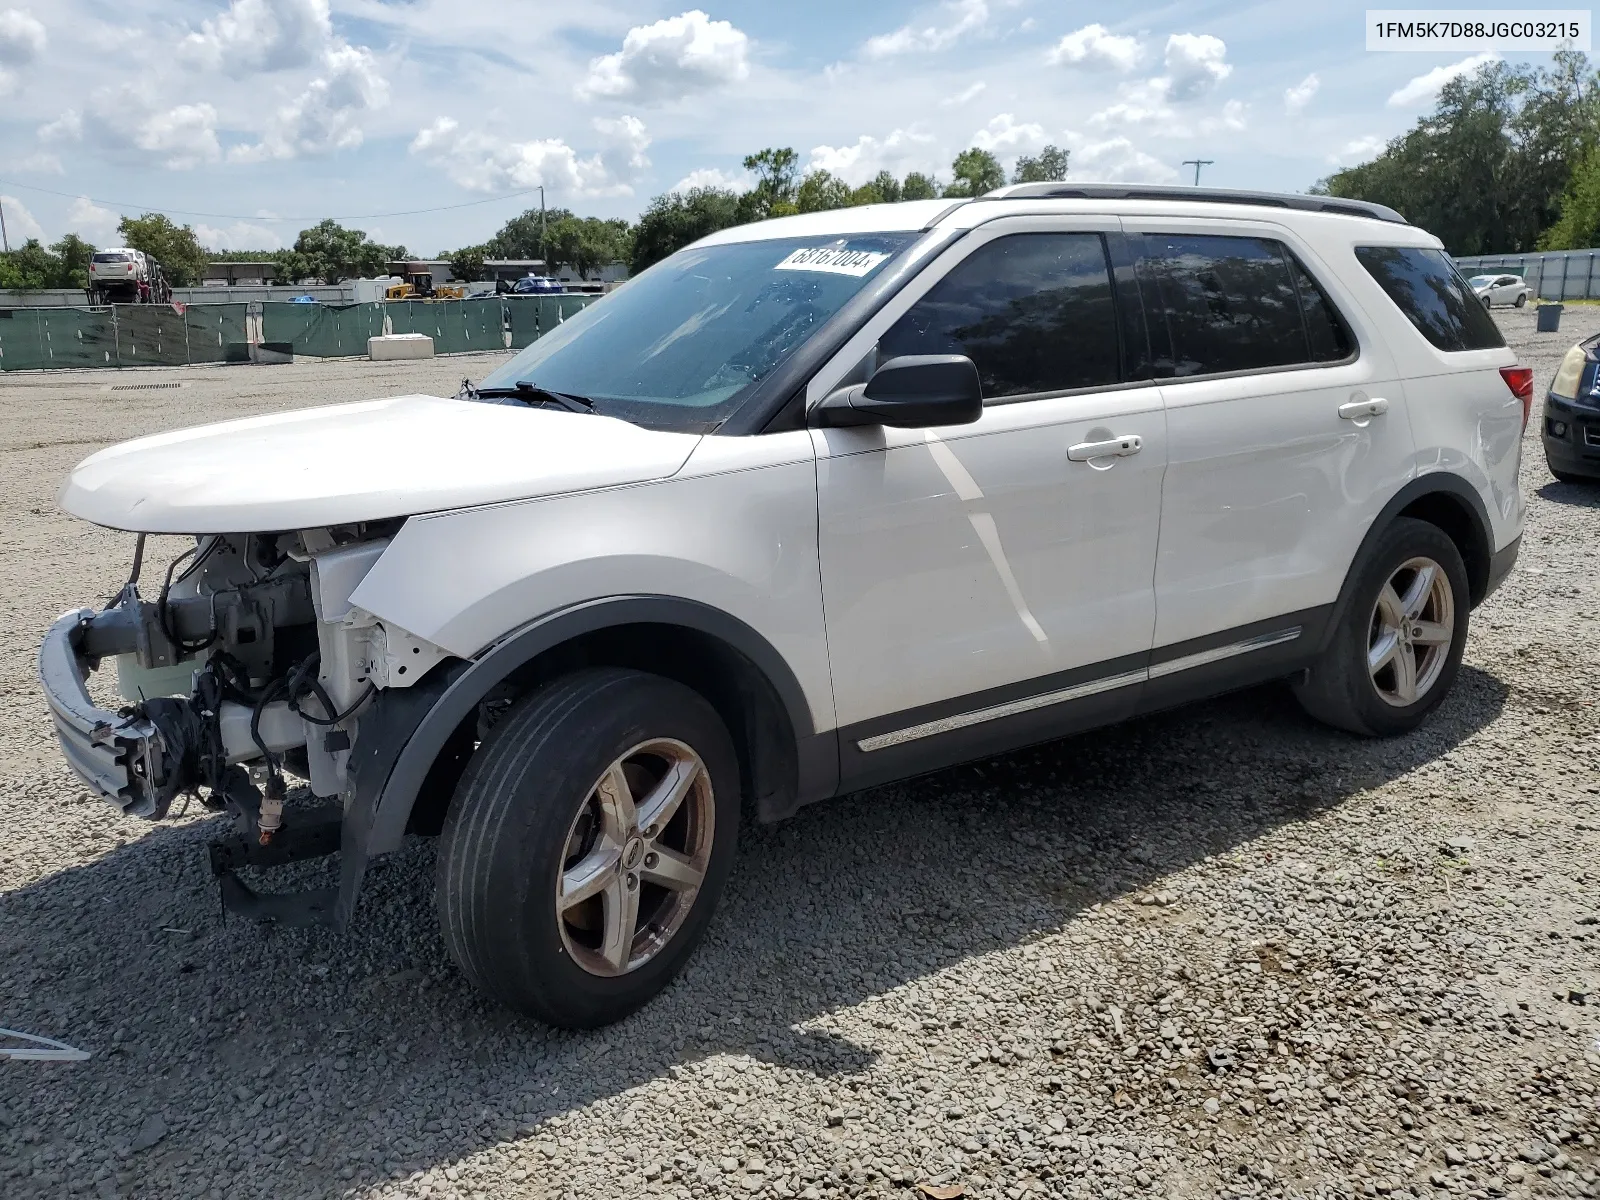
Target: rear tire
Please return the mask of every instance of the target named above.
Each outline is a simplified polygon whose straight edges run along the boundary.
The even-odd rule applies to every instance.
[[[523,699],[497,723],[466,769],[446,820],[439,852],[436,899],[443,935],[452,955],[473,984],[510,1007],[556,1027],[591,1028],[617,1021],[647,1003],[677,975],[705,931],[732,864],[741,805],[739,764],[731,739],[716,712],[701,695],[674,681],[639,671],[587,669],[556,680]]]
[[[1513,305],[1518,308],[1524,308],[1528,299],[1526,292],[1518,295]]]
[[[1451,539],[1432,524],[1411,518],[1396,518],[1352,567],[1353,589],[1324,654],[1293,691],[1304,709],[1321,722],[1364,736],[1393,736],[1415,730],[1446,697],[1458,673],[1468,627],[1469,585],[1462,557]]]

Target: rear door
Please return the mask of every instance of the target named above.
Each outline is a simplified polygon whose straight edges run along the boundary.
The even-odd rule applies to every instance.
[[[1168,455],[1155,583],[1157,615],[1151,670],[1151,701],[1168,701],[1225,687],[1233,676],[1262,675],[1311,651],[1362,537],[1380,509],[1410,475],[1412,443],[1397,369],[1385,345],[1311,249],[1285,229],[1263,221],[1124,219],[1139,248],[1139,274],[1167,413]]]

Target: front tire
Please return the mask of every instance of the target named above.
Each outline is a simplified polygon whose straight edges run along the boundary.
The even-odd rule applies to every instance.
[[[704,697],[671,680],[635,671],[591,668],[556,680],[526,697],[500,720],[468,765],[446,819],[439,854],[436,901],[445,942],[464,973],[477,987],[520,1012],[561,1028],[593,1028],[614,1022],[643,1006],[676,976],[703,935],[732,864],[741,805],[738,760],[726,727]]]
[[[1293,690],[1308,714],[1332,726],[1365,736],[1393,736],[1415,730],[1446,697],[1458,673],[1467,633],[1470,596],[1465,566],[1456,545],[1435,525],[1409,518],[1396,518],[1353,568],[1354,583],[1348,604],[1323,655]]]

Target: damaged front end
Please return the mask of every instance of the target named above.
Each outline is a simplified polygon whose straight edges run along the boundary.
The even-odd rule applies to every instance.
[[[39,674],[65,758],[83,783],[126,813],[154,820],[167,816],[179,796],[193,796],[207,807],[233,816],[233,833],[211,845],[211,861],[228,909],[290,923],[345,923],[353,897],[336,920],[332,893],[283,897],[257,895],[236,876],[238,867],[275,865],[339,850],[344,814],[354,796],[352,750],[383,689],[411,686],[446,654],[350,605],[349,596],[386,547],[394,522],[279,534],[208,535],[173,562],[153,600],[140,594],[141,534],[131,579],[105,609],[68,611],[53,624],[39,652]],[[286,772],[305,780],[319,804],[285,810]],[[92,676],[114,665],[118,700],[95,697]]]

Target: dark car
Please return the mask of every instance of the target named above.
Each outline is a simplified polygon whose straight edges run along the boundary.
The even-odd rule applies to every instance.
[[[1600,333],[1570,348],[1558,369],[1546,398],[1542,437],[1548,468],[1557,480],[1568,483],[1600,483]]]
[[[516,280],[511,288],[512,294],[559,294],[563,289],[561,282],[554,278],[529,275]]]

